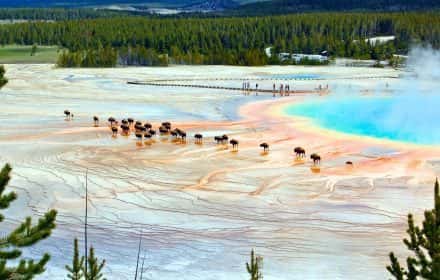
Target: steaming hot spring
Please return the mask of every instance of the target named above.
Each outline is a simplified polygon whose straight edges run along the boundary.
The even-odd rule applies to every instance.
[[[310,120],[311,124],[321,128],[348,134],[422,145],[440,145],[440,139],[440,112],[440,96],[438,92],[440,85],[440,74],[439,70],[440,57],[436,52],[415,50],[410,58],[408,63],[412,72],[401,73],[397,83],[392,86],[387,82],[368,87],[357,89],[351,86],[338,88],[329,98],[310,98],[301,103],[297,103],[285,107],[285,113],[294,116],[304,117]]]

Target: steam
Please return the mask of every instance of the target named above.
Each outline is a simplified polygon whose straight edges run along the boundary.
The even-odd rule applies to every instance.
[[[383,124],[385,130],[392,130],[399,128],[396,132],[399,139],[406,139],[409,141],[424,144],[440,144],[440,112],[440,51],[429,48],[416,47],[412,49],[409,55],[407,63],[407,73],[399,83],[394,97],[391,101],[391,106],[389,112],[384,112]]]
[[[387,88],[385,82],[374,89],[374,93],[359,97],[358,91],[353,88],[346,89],[338,87],[335,95],[331,98],[294,107],[292,113],[302,115],[314,119],[318,124],[328,128],[348,133],[357,134],[420,144],[440,145],[440,51],[430,48],[414,47],[410,52],[407,62],[407,66],[401,78],[391,82]]]
[[[440,83],[440,51],[432,49],[431,47],[415,47],[411,49],[407,62],[407,70],[411,71],[415,73],[417,78],[416,80],[422,82],[435,82],[436,84]]]

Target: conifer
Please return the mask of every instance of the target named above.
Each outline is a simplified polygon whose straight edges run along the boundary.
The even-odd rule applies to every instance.
[[[0,89],[5,85],[7,84],[8,80],[5,76],[6,71],[4,66],[2,65],[0,65]]]
[[[88,270],[86,276],[86,280],[106,280],[103,275],[102,270],[105,264],[105,260],[99,262],[98,258],[94,256],[94,248],[90,247],[89,255],[87,259],[88,265]]]
[[[264,277],[262,277],[261,268],[261,262],[262,258],[260,257],[256,257],[253,249],[252,248],[251,254],[251,258],[250,263],[246,263],[247,272],[248,272],[250,276],[250,280],[260,280]]]
[[[39,219],[37,225],[32,225],[32,221],[29,216],[13,231],[0,239],[0,279],[31,279],[45,271],[45,266],[51,257],[46,252],[41,259],[37,261],[26,258],[27,259],[20,258],[22,254],[20,248],[32,246],[51,235],[52,231],[55,227],[55,221],[57,213],[55,210],[51,210]],[[10,180],[10,173],[12,169],[7,163],[0,172],[0,210],[7,209],[9,206],[17,197],[16,192],[10,192],[5,195],[5,189]],[[0,222],[4,221],[4,216],[0,213]],[[8,262],[15,264],[8,266]]]
[[[71,267],[67,265],[65,266],[69,273],[68,273],[67,277],[72,280],[79,280],[83,278],[84,274],[83,273],[84,259],[83,255],[81,258],[79,255],[78,245],[78,241],[75,237],[74,242],[74,254]]]
[[[418,279],[439,280],[440,278],[440,204],[439,183],[436,179],[434,191],[434,209],[425,211],[424,216],[424,220],[421,227],[415,225],[412,213],[408,215],[408,227],[407,232],[409,237],[404,239],[403,241],[407,248],[414,254],[406,259],[406,268],[402,267],[397,258],[392,251],[389,255],[391,264],[387,266],[387,269],[396,280],[414,280]]]

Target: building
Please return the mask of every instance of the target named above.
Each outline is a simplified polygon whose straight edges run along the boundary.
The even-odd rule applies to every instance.
[[[282,52],[284,53],[279,53],[278,56],[279,60],[282,61],[289,60],[291,58],[291,54],[289,53],[288,53]]]
[[[329,58],[328,59],[327,52],[325,51],[320,54],[308,54],[292,53],[294,54],[288,53],[280,53],[279,52],[278,57],[280,61],[292,60],[296,63],[298,63],[305,59],[307,59],[311,61],[318,61],[321,63],[327,62]]]
[[[321,63],[327,62],[328,60],[328,56],[320,54],[292,54],[291,58],[297,63],[301,62],[302,60],[307,59],[313,61],[318,61]]]

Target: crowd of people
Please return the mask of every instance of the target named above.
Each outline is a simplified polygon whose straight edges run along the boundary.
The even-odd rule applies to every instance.
[[[294,93],[294,92],[293,88],[292,90],[290,84],[284,84],[282,83],[277,87],[276,83],[273,83],[272,92],[273,93],[273,97],[276,97],[277,93],[279,93],[279,96],[288,96],[292,93]],[[258,83],[255,84],[255,87],[252,88],[250,82],[248,81],[243,81],[242,84],[242,89],[245,95],[249,95],[253,90],[257,96],[259,91],[263,92],[264,90],[260,88]],[[321,91],[324,90],[328,90],[329,86],[328,87],[328,83],[325,87],[321,85],[318,86],[317,90]],[[267,89],[266,92],[268,91]]]

